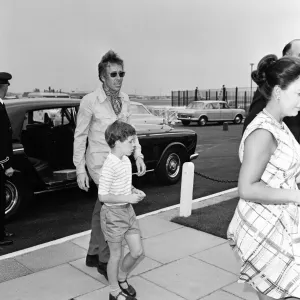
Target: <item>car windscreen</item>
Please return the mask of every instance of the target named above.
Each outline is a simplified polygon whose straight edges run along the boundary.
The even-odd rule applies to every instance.
[[[140,105],[131,104],[130,106],[130,110],[131,114],[145,114],[149,115],[150,114],[144,106]]]
[[[204,103],[202,102],[198,102],[200,103],[190,103],[187,107],[187,108],[192,109],[202,109],[204,107]]]

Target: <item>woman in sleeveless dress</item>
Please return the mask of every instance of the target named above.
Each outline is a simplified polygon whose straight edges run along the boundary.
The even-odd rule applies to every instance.
[[[266,107],[248,126],[243,135],[239,150],[239,156],[242,163],[239,176],[238,188],[240,199],[228,229],[228,237],[230,244],[240,257],[242,264],[238,281],[250,284],[256,291],[260,300],[281,299],[300,299],[300,192],[297,185],[300,180],[300,146],[282,119],[287,116],[296,116],[300,110],[300,59],[289,57],[278,58],[274,55],[267,55],[259,62],[257,70],[253,71],[252,78],[258,85],[261,93],[268,99]]]

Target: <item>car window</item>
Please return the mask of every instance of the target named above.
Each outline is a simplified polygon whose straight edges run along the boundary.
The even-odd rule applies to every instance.
[[[64,112],[70,123],[77,125],[76,124],[77,117],[78,107],[71,107],[69,108],[64,108]]]
[[[131,104],[130,106],[130,110],[131,114],[150,114],[145,107],[141,105]]]
[[[222,109],[229,109],[230,108],[227,103],[222,103],[220,104],[221,108]]]
[[[56,127],[56,126],[65,125],[70,124],[68,123],[76,124],[76,116],[77,112],[75,107],[67,108],[68,107],[64,108],[57,108],[38,110],[32,111],[27,113],[26,116],[24,123],[32,124],[45,124]],[[24,127],[25,124],[22,126]]]
[[[204,105],[204,104],[205,103],[201,102],[196,103],[198,102],[194,102],[190,103],[187,107],[187,108],[192,109],[203,109]]]
[[[213,110],[214,109],[220,109],[220,103],[212,103]]]
[[[207,104],[206,105],[204,109],[213,109],[212,105],[209,103]]]
[[[54,126],[64,125],[69,123],[69,121],[65,113],[64,113],[62,108],[56,108],[52,109],[48,109],[33,111],[33,115],[32,118],[33,123],[42,123]]]

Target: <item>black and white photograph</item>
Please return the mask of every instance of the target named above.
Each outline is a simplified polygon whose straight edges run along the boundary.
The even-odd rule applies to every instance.
[[[271,300],[300,299],[300,0],[294,0],[113,0],[0,0],[0,299],[9,300]]]

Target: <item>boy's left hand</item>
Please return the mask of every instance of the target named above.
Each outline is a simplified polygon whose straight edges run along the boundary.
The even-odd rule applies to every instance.
[[[137,194],[142,198],[146,197],[146,194],[142,191],[138,189],[134,188],[132,192],[136,194]]]

